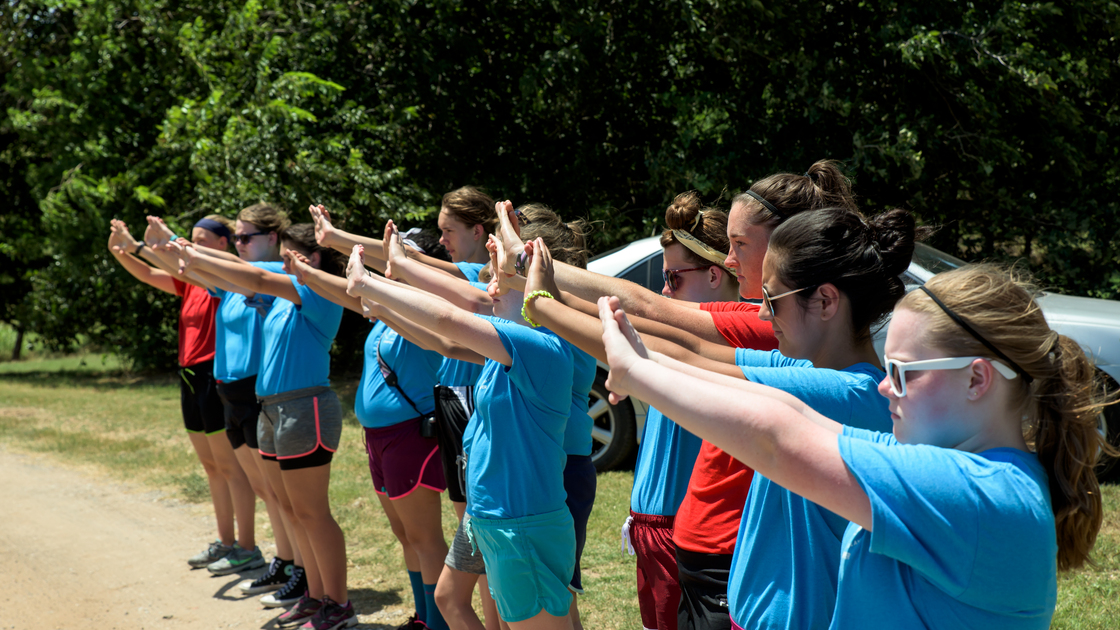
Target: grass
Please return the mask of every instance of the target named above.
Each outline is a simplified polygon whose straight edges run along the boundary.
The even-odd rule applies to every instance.
[[[93,466],[117,478],[160,489],[186,501],[203,504],[209,501],[207,482],[182,430],[177,377],[138,377],[121,371],[118,362],[95,355],[0,364],[0,443],[9,449],[47,453],[70,465]],[[403,622],[414,606],[399,546],[372,490],[360,427],[352,411],[356,379],[340,379],[336,387],[346,410],[341,446],[332,466],[331,504],[348,542],[349,584],[357,610],[391,627]],[[618,530],[628,513],[631,473],[617,472],[599,476],[597,503],[589,524],[589,537],[583,561],[585,595],[580,598],[581,611],[587,628],[618,629],[640,627],[634,583],[634,560],[619,553]],[[457,521],[449,501],[445,500],[443,517],[446,539],[451,540]],[[272,540],[262,503],[257,518],[259,538]]]
[[[178,387],[174,376],[141,378],[122,372],[113,360],[93,355],[0,364],[0,443],[10,449],[48,453],[71,465],[94,466],[119,478],[161,489],[190,502],[208,503],[207,483],[183,434],[178,405]],[[392,627],[402,622],[412,608],[412,598],[397,543],[372,491],[359,425],[350,410],[345,420],[341,447],[332,469],[331,501],[335,514],[347,536],[350,567],[349,582],[358,610]],[[634,560],[619,551],[619,527],[628,513],[631,472],[616,472],[599,475],[597,497],[583,560],[585,594],[579,601],[586,627],[600,629],[641,628],[635,591]],[[1120,615],[1120,485],[1102,488],[1106,509],[1104,523],[1094,551],[1097,565],[1059,577],[1058,605],[1052,628],[1066,630],[1102,630],[1115,628]],[[339,379],[337,388],[346,409],[351,409],[356,379]],[[449,541],[456,521],[449,502],[445,501],[444,524]],[[258,529],[264,539],[271,539],[262,505],[258,509]]]

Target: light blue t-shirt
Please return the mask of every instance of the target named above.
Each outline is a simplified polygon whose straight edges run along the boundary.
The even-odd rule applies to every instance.
[[[464,275],[467,281],[474,283],[478,282],[479,271],[488,263],[459,262],[454,264]]]
[[[693,469],[701,446],[702,440],[679,426],[655,408],[649,407],[646,417],[635,466],[631,500],[631,511],[640,514],[669,516],[675,515],[686,493]]]
[[[589,456],[592,451],[592,433],[593,421],[588,412],[589,398],[597,374],[597,363],[595,358],[566,341],[569,345],[573,356],[574,370],[571,409],[564,440],[565,452],[570,455]]]
[[[542,328],[533,329],[496,317],[478,316],[493,324],[512,360],[510,368],[488,358],[475,388],[475,409],[464,434],[464,448],[467,458],[467,510],[473,518],[515,518],[547,513],[564,508],[566,497],[563,482],[563,472],[567,462],[563,439],[571,407],[573,361],[570,346],[552,332]]]
[[[246,298],[239,294],[218,289],[209,292],[221,300],[216,316],[214,375],[216,380],[227,383],[244,379],[258,374],[260,369],[261,349],[261,333],[264,317],[257,309],[246,305]],[[278,261],[266,261],[249,263],[259,268],[276,273],[282,273],[283,262]],[[258,295],[259,300],[271,304],[272,296]]]
[[[777,485],[756,471],[744,508],[728,585],[729,608],[732,620],[743,628],[800,630],[806,628],[825,628],[831,620],[836,597],[841,539],[849,521]],[[842,370],[815,369],[809,361],[786,358],[779,351],[736,350],[736,360],[748,380],[780,389],[796,396],[818,412],[842,424],[887,431],[892,428],[887,400],[876,391],[884,373],[877,367],[862,362]]]
[[[256,383],[256,392],[259,397],[316,386],[329,386],[330,358],[329,351],[340,324],[343,308],[298,282],[294,276],[286,276],[298,292],[301,304],[297,305],[289,300],[277,297],[263,324],[262,333],[263,349],[260,375]]]
[[[472,387],[476,384],[484,366],[476,363],[448,358],[444,358],[438,372],[438,381],[440,385],[448,387]]]
[[[444,359],[438,353],[421,348],[402,337],[379,320],[372,328],[365,343],[363,372],[355,398],[355,414],[364,428],[381,428],[391,426],[432,412],[435,407],[433,388],[437,382],[437,372]],[[386,382],[376,356],[378,346],[385,364],[396,374],[398,384],[415,405],[415,410],[397,389]]]
[[[873,532],[850,523],[843,540],[839,592],[831,628],[891,629],[895,628],[1031,630],[1049,629],[1056,602],[1057,544],[1047,474],[1034,454],[1011,448],[998,448],[976,454],[926,445],[899,445],[892,436],[847,428],[838,439],[841,456],[871,500]]]

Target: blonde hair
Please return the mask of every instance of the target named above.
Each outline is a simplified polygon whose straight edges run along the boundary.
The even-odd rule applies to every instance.
[[[726,255],[731,247],[727,234],[727,214],[720,210],[704,206],[698,193],[694,191],[678,194],[666,210],[665,219],[667,228],[660,237],[660,243],[663,249],[680,242],[672,230],[680,230],[686,232],[710,247]],[[699,265],[712,263],[685,247],[685,258]]]
[[[276,232],[278,237],[292,224],[285,211],[271,204],[263,202],[242,209],[237,216],[238,220],[252,224],[264,233]]]
[[[566,223],[552,210],[548,206],[538,203],[531,203],[516,208],[527,220],[520,230],[522,240],[526,242],[539,237],[544,239],[545,244],[554,259],[581,268],[586,268],[589,253],[586,247],[586,223],[582,220]]]
[[[925,286],[974,329],[1034,379],[1030,384],[1024,377],[1012,380],[1020,412],[1026,420],[1024,435],[1048,473],[1052,508],[1055,516],[1058,547],[1058,567],[1062,570],[1077,568],[1087,562],[1102,522],[1103,512],[1100,491],[1094,468],[1101,451],[1112,452],[1098,430],[1098,416],[1105,403],[1093,364],[1075,341],[1050,329],[1034,296],[1036,291],[1021,273],[1013,273],[994,264],[970,265],[934,276]],[[928,317],[923,335],[925,343],[956,356],[982,356],[994,358],[991,351],[967,333],[922,291],[911,291],[898,305]]]
[[[441,207],[445,209],[459,220],[469,227],[476,225],[482,225],[486,234],[496,232],[499,221],[495,211],[495,201],[487,194],[474,186],[464,186],[447,193],[442,198]]]

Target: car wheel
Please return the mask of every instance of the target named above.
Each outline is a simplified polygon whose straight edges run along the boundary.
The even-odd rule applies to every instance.
[[[1099,430],[1113,448],[1120,450],[1120,403],[1106,406],[1099,417]],[[1120,482],[1120,458],[1111,457],[1106,454],[1102,454],[1096,470],[1099,483],[1115,483]],[[1106,391],[1115,394],[1120,390],[1115,381],[1106,375],[1102,375]]]
[[[600,368],[589,396],[589,414],[593,421],[592,436],[593,440],[591,457],[597,471],[601,472],[613,469],[628,459],[636,447],[636,420],[632,404],[628,399],[617,405],[610,405],[608,397],[608,391],[605,385],[607,373]]]

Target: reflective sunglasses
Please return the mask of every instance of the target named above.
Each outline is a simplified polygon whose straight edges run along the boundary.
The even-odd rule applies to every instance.
[[[761,288],[763,295],[763,304],[772,315],[776,313],[773,306],[773,301],[808,289],[815,289],[817,285],[810,285],[774,296],[770,296],[764,284]]]
[[[233,237],[234,240],[242,244],[247,244],[251,241],[252,237],[260,235],[267,235],[267,232],[255,232],[257,233],[245,234],[234,234]]]
[[[1015,378],[1019,375],[1005,364],[997,360],[979,356],[963,357],[953,357],[907,362],[891,359],[884,355],[884,364],[892,392],[896,397],[901,398],[906,396],[906,373],[909,369],[913,371],[930,370],[949,370],[965,368],[971,365],[974,360],[981,359],[990,362],[1002,376],[1010,380]]]
[[[700,270],[708,270],[713,265],[706,265],[706,266],[675,270],[663,270],[662,272],[664,281],[672,292],[676,292],[679,286],[680,281],[679,274]]]

